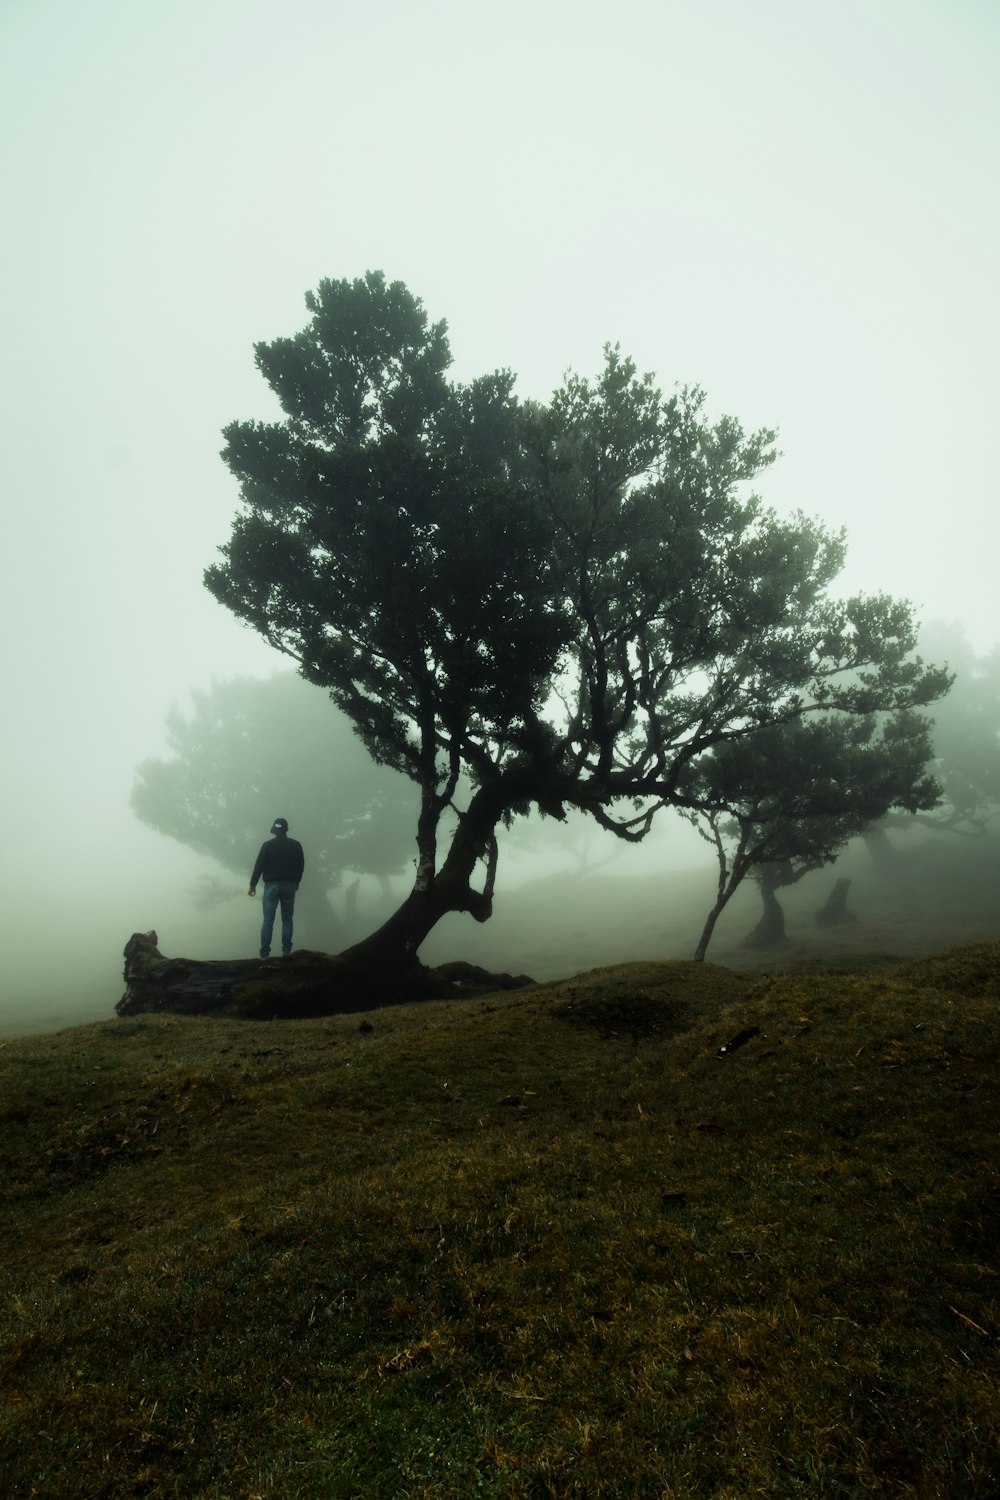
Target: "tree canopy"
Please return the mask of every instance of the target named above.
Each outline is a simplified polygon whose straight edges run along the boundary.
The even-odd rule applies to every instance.
[[[509,370],[453,383],[446,330],[403,285],[372,271],[357,281],[324,281],[306,299],[311,321],[296,337],[256,345],[256,364],[281,403],[282,420],[230,424],[223,458],[240,484],[242,509],[205,583],[217,599],[289,657],[347,713],[375,758],[408,774],[421,788],[414,892],[364,951],[367,961],[413,953],[443,912],[463,910],[483,920],[491,913],[497,825],[534,805],[551,816],[578,807],[624,838],[642,838],[658,808],[682,802],[684,785],[702,758],[763,729],[834,710],[854,716],[915,708],[945,691],[947,676],[913,658],[914,628],[910,606],[883,596],[839,599],[831,589],[844,559],[844,537],[801,514],[782,519],[748,489],[775,458],[773,431],[747,433],[735,418],[708,419],[703,391],[682,387],[667,397],[613,345],[593,380],[570,373],[546,403],[517,399]],[[437,844],[443,816],[453,807],[459,816],[442,858]],[[473,791],[461,806],[455,802],[463,770]]]
[[[891,807],[913,812],[936,805],[941,789],[928,769],[932,756],[929,719],[909,710],[889,716],[852,716],[836,712],[768,727],[718,746],[693,767],[687,784],[687,814],[715,849],[719,872],[716,901],[710,911],[694,957],[703,959],[720,913],[749,873],[771,872],[764,891],[792,883],[835,859],[848,841],[885,816]]]

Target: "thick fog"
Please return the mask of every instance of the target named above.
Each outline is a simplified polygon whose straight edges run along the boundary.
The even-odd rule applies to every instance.
[[[760,486],[769,503],[847,527],[851,547],[842,585],[913,598],[921,617],[959,621],[977,651],[997,640],[995,572],[1000,549],[995,456],[1000,308],[996,163],[1000,132],[1000,11],[978,0],[852,0],[833,8],[783,0],[513,0],[499,7],[440,0],[177,0],[159,8],[121,0],[8,0],[0,9],[0,149],[5,187],[3,388],[4,440],[4,969],[0,1032],[109,1016],[120,991],[121,948],[132,930],[156,927],[167,953],[254,953],[259,909],[245,897],[195,905],[209,882],[240,884],[218,861],[141,823],[128,806],[138,764],[168,754],[165,717],[220,681],[268,677],[289,666],[215,604],[200,582],[236,511],[236,485],[218,457],[225,422],[275,414],[251,347],[304,326],[306,289],[376,267],[405,282],[450,329],[457,379],[505,365],[519,372],[518,393],[544,399],[568,367],[592,373],[610,339],[661,380],[703,385],[712,411],[779,428],[783,458]],[[608,869],[648,874],[711,861],[693,832],[675,820],[646,851],[626,852]],[[530,840],[506,854],[500,888],[613,851],[532,846]],[[285,812],[309,853],[310,829],[293,824],[290,792],[246,838],[246,875],[271,816]],[[374,912],[386,892],[372,879],[356,893]]]

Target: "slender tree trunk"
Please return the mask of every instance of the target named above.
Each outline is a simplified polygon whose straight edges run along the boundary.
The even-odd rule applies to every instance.
[[[729,898],[729,894],[725,893],[715,904],[709,913],[693,957],[694,961],[699,962],[704,960],[718,919]]]
[[[703,961],[718,919],[730,899],[745,877],[749,868],[746,858],[746,834],[745,829],[741,834],[738,846],[732,856],[731,863],[727,856],[725,843],[719,828],[718,818],[709,819],[712,841],[715,847],[718,866],[718,877],[716,889],[716,900],[708,915],[693,958],[697,962]]]

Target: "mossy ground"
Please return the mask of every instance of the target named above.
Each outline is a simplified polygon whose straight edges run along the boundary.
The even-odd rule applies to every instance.
[[[0,1052],[3,1257],[1,1485],[4,1495],[233,1497],[566,1496],[706,1497],[849,1496],[991,1497],[1000,1493],[1000,1169],[997,1146],[1000,945],[986,944],[894,970],[749,974],[685,963],[620,965],[558,984],[468,1002],[402,1006],[360,1017],[269,1024],[173,1017],[112,1021],[6,1044]],[[722,1044],[754,1025],[760,1033],[719,1059]]]

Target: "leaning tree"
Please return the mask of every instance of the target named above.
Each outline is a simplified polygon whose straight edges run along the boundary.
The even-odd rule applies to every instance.
[[[594,381],[570,374],[546,404],[519,401],[507,370],[462,383],[450,381],[447,331],[402,284],[371,271],[358,281],[324,281],[306,300],[311,319],[298,335],[255,345],[257,365],[281,404],[281,420],[233,422],[222,457],[239,482],[242,507],[205,583],[216,598],[299,666],[350,717],[375,759],[409,775],[420,790],[415,884],[392,918],[349,952],[366,970],[399,975],[444,913],[465,912],[482,921],[491,914],[498,827],[532,807],[557,818],[577,807],[626,840],[642,838],[659,808],[681,803],[684,779],[701,757],[762,728],[833,710],[862,715],[922,705],[943,690],[944,675],[912,659],[913,625],[910,606],[884,597],[838,599],[830,590],[844,559],[844,539],[800,514],[783,520],[746,489],[774,457],[774,433],[747,434],[735,419],[708,420],[702,391],[684,388],[667,398],[613,346]]]
[[[760,940],[774,942],[784,933],[784,919],[775,891],[832,862],[848,842],[897,807],[913,813],[937,804],[941,789],[928,769],[932,756],[929,719],[909,710],[886,716],[855,716],[834,712],[812,719],[800,718],[723,742],[692,765],[687,778],[684,813],[715,850],[718,867],[716,899],[708,914],[694,957],[703,960],[720,914],[748,875],[757,877],[765,907]]]

